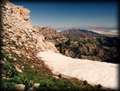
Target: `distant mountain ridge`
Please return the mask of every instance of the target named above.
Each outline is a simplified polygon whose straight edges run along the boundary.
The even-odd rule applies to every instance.
[[[76,32],[79,33],[77,32],[84,33],[82,32],[86,33],[90,33],[87,35],[91,35],[96,37],[101,36],[99,37],[104,36],[113,37],[117,37],[118,35],[118,33],[117,28],[107,27],[87,27],[83,28],[70,28],[60,29],[57,31],[63,32],[68,34],[68,32],[74,33],[75,32]],[[74,30],[74,31],[73,32],[73,30]]]
[[[114,27],[98,27],[92,26],[94,27],[89,27],[88,30],[101,34],[105,35],[106,36],[118,36],[118,29]]]
[[[74,38],[76,37],[77,38],[85,38],[87,39],[92,38],[100,37],[104,36],[95,32],[84,29],[74,29],[76,28],[73,29],[63,30],[61,33],[66,36]]]

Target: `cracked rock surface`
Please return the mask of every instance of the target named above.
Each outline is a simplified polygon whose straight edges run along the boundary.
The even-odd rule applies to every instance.
[[[3,45],[5,46],[1,47],[8,53],[14,53],[21,57],[23,56],[21,55],[27,56],[25,57],[30,58],[30,56],[33,52],[33,54],[39,52],[39,51],[50,50],[57,52],[57,50],[54,45],[50,42],[46,41],[43,35],[39,34],[37,31],[32,25],[29,14],[30,12],[31,11],[21,6],[16,5],[12,4],[14,3],[8,2],[4,5],[2,5],[2,26],[4,31],[2,33],[3,41]]]

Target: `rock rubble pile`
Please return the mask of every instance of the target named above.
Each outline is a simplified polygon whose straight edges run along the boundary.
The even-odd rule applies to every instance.
[[[30,58],[31,55],[40,51],[48,50],[52,50],[56,52],[57,52],[57,50],[54,45],[53,43],[52,45],[52,43],[45,40],[44,36],[37,32],[36,28],[33,27],[31,22],[29,14],[30,12],[31,11],[21,6],[15,5],[12,3],[8,1],[3,5],[2,6],[2,26],[4,31],[2,33],[3,40],[3,44],[4,46],[2,47],[6,52],[11,54],[12,53],[16,54],[20,57],[24,56],[23,55],[27,57],[28,58]]]

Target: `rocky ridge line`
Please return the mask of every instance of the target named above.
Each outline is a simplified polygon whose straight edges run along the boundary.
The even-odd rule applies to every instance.
[[[27,9],[21,6],[14,5],[14,4],[8,1],[4,4],[6,5],[3,5],[2,10],[2,22],[3,22],[2,26],[4,30],[2,34],[3,40],[3,42],[4,46],[2,47],[6,52],[11,54],[12,53],[13,53],[19,56],[20,57],[24,56],[23,55],[27,57],[28,58],[30,58],[31,55],[37,52],[47,50],[52,50],[56,52],[57,52],[57,50],[54,45],[50,42],[46,41],[43,35],[39,34],[35,28],[34,29],[31,23],[30,16],[29,17],[30,10]]]

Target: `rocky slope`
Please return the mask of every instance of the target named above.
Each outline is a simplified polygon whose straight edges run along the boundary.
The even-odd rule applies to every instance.
[[[48,27],[47,27],[33,26],[35,27],[33,28],[36,28],[38,32],[39,33],[43,35],[44,35],[46,40],[51,42],[55,44],[55,45],[59,43],[61,43],[67,39],[61,32],[57,32],[56,29]]]
[[[57,50],[54,45],[50,42],[46,41],[43,35],[39,34],[36,29],[32,26],[29,14],[30,12],[31,11],[21,6],[17,6],[12,3],[11,4],[8,0],[2,7],[2,26],[4,31],[2,32],[3,42],[3,46],[4,44],[3,49],[8,53],[12,53],[13,55],[13,53],[18,56],[21,57],[26,56],[24,57],[31,58],[31,56],[37,52],[46,50],[50,49],[48,50],[52,50],[56,52],[57,52]]]

